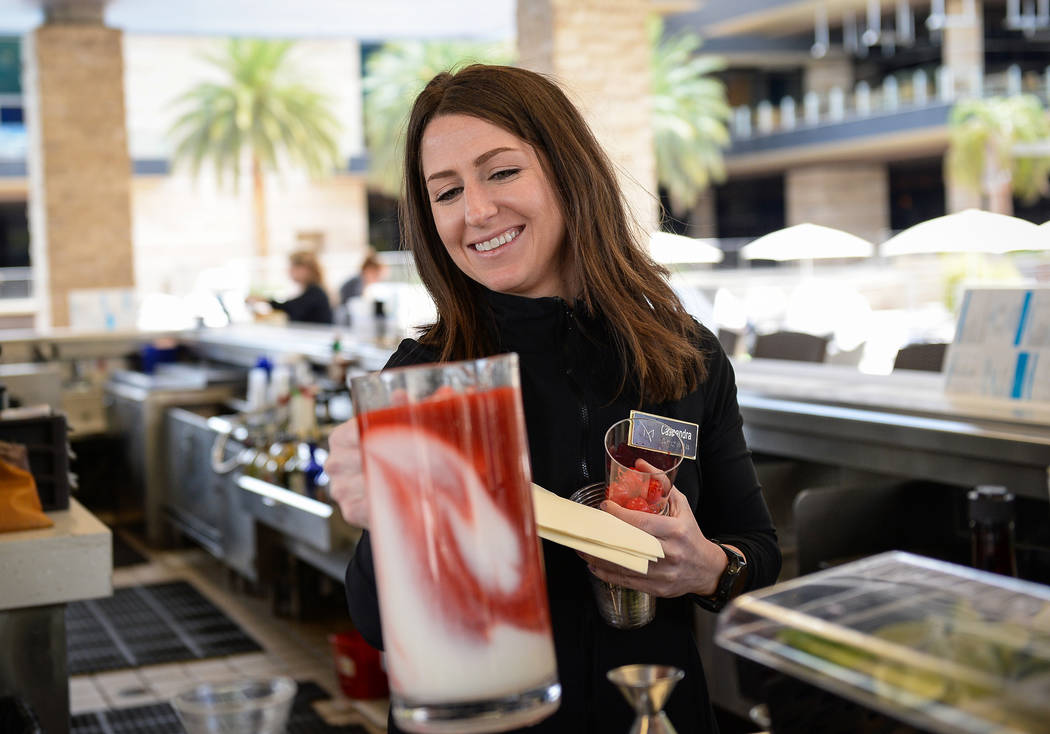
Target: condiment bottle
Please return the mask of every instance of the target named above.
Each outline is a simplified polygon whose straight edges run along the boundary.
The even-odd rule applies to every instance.
[[[1011,576],[1017,576],[1014,536],[1014,497],[1005,487],[984,485],[977,487],[968,493],[969,505],[969,522],[971,533],[972,564],[975,568]]]

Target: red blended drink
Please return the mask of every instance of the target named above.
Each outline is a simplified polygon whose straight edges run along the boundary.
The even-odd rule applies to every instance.
[[[496,732],[534,724],[557,710],[560,698],[541,550],[533,514],[530,470],[516,354],[479,360],[394,369],[352,380],[352,390],[359,428],[370,511],[370,527],[393,713],[398,727],[415,732]]]

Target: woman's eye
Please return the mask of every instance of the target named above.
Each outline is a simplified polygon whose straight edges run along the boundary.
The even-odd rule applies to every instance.
[[[500,180],[509,178],[520,172],[520,169],[516,168],[512,168],[508,169],[504,169],[494,172],[491,176],[492,179]]]
[[[461,187],[454,187],[441,193],[436,196],[435,201],[440,202],[451,201],[461,191]]]

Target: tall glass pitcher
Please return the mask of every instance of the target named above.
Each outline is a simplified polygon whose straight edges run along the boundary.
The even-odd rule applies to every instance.
[[[531,725],[556,711],[560,698],[541,552],[533,515],[528,454],[516,355],[510,354],[480,360],[394,369],[353,379],[352,390],[360,430],[376,575],[394,718],[398,726],[412,732],[495,732]]]

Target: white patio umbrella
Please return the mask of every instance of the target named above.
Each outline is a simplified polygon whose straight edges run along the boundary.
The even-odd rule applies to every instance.
[[[656,262],[663,264],[713,264],[721,262],[725,257],[722,250],[706,239],[691,238],[666,232],[655,232],[650,235],[649,247],[651,255]]]
[[[974,209],[968,209],[963,211],[928,220],[904,230],[882,244],[881,253],[885,256],[909,255],[913,254],[965,252],[997,254],[1019,250],[1039,250],[1050,249],[1050,240],[1047,236],[1047,229],[1015,217]]]
[[[741,249],[741,256],[747,260],[762,259],[779,261],[798,260],[807,261],[817,259],[868,257],[873,253],[874,247],[870,242],[855,235],[834,228],[808,223],[804,223],[785,228],[758,238]]]

